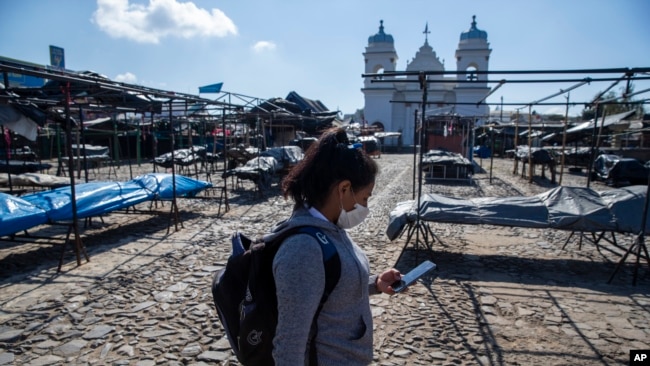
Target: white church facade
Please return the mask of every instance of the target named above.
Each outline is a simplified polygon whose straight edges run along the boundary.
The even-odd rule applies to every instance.
[[[484,104],[477,105],[490,91],[487,81],[487,75],[476,71],[488,71],[490,50],[486,32],[478,29],[475,16],[469,29],[461,33],[459,43],[455,53],[456,65],[456,73],[441,73],[428,76],[426,117],[452,115],[481,120],[489,115],[489,107]],[[421,119],[422,99],[423,93],[416,73],[406,76],[381,76],[381,82],[373,82],[370,77],[366,77],[361,91],[364,95],[364,121],[369,125],[381,127],[385,131],[402,133],[402,143],[411,146],[414,142],[415,118]],[[368,44],[363,54],[366,74],[375,74],[396,71],[398,56],[394,46],[393,36],[384,31],[383,21],[380,21],[379,32],[368,38]],[[425,30],[425,41],[411,61],[407,62],[406,71],[411,72],[427,71],[444,72],[445,68],[433,49],[428,43],[428,24]]]

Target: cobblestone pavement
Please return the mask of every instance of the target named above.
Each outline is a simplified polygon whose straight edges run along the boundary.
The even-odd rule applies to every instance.
[[[507,227],[429,223],[434,236],[417,252],[404,236],[391,242],[385,235],[388,214],[398,202],[413,199],[413,155],[384,154],[377,159],[382,171],[370,203],[371,216],[350,234],[366,251],[376,272],[393,266],[405,271],[429,255],[439,265],[435,273],[412,286],[407,292],[395,296],[381,295],[370,298],[375,322],[375,364],[381,365],[627,365],[630,349],[650,349],[650,277],[647,263],[642,260],[637,285],[632,285],[634,257],[607,284],[623,252],[632,242],[633,237],[617,235],[618,247],[602,240],[598,247],[586,239],[581,242],[567,232]],[[287,217],[292,205],[280,196],[276,183],[261,197],[247,181],[243,186],[230,192],[230,212],[219,214],[217,199],[178,199],[180,221],[172,220],[170,203],[161,206],[141,205],[137,208],[156,212],[135,214],[114,213],[86,224],[81,233],[91,261],[78,266],[70,248],[66,251],[62,271],[57,273],[60,246],[0,243],[0,365],[167,365],[236,364],[212,305],[210,283],[213,273],[224,265],[229,254],[229,235],[236,229],[255,236],[264,233],[273,222]],[[511,174],[512,160],[478,161],[486,171],[493,165],[493,171],[476,174],[471,182],[440,182],[422,185],[422,193],[434,192],[457,197],[532,195],[556,186],[536,176],[533,183]],[[45,236],[64,233],[64,228],[48,226],[29,231],[33,235]],[[585,186],[584,175],[564,173],[563,184]],[[119,168],[118,175],[127,176],[135,169]],[[151,173],[151,165],[141,165],[136,170]],[[592,188],[604,191],[607,187],[593,182]]]

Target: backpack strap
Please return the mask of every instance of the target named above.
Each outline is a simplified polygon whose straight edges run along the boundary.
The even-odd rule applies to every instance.
[[[315,341],[318,331],[317,320],[322,309],[329,296],[336,286],[340,278],[341,270],[341,265],[339,256],[335,246],[321,230],[315,227],[309,226],[303,226],[298,229],[298,233],[305,233],[310,235],[317,239],[322,251],[325,271],[325,285],[324,292],[312,322],[312,327],[313,331],[311,335],[311,340],[309,346],[309,365],[317,365],[317,357]]]
[[[307,226],[303,226],[298,229],[298,233],[305,233],[310,235],[317,239],[322,251],[325,270],[325,289],[321,303],[321,306],[327,299],[337,284],[341,273],[341,265],[339,256],[335,246],[321,230],[315,227]]]

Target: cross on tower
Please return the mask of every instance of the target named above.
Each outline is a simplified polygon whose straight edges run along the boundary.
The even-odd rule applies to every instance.
[[[425,27],[425,31],[424,29],[423,34],[425,34],[425,41],[428,41],[428,34],[431,33],[428,29],[428,22],[427,22]]]

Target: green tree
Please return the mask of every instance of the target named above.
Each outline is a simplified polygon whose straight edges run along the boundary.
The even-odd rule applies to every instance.
[[[638,116],[642,116],[645,112],[642,104],[637,102],[634,97],[628,97],[626,96],[634,93],[634,86],[631,82],[628,87],[621,87],[618,94],[612,90],[600,97],[597,101],[602,102],[598,104],[598,115],[602,116],[603,114],[610,115],[621,113],[632,110],[636,111]],[[583,109],[581,118],[585,121],[595,118],[595,108],[596,104]],[[594,95],[594,99],[599,96],[602,92]]]
[[[558,114],[550,114],[545,116],[545,119],[549,121],[563,121],[565,117],[564,115]]]

